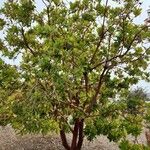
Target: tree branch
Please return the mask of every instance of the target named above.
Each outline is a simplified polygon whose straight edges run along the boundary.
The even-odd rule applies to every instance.
[[[91,59],[90,61],[91,65],[92,63],[99,48],[103,39],[106,32],[107,31],[104,32],[105,21],[106,17],[107,10],[108,0],[106,0],[105,8],[103,20],[102,27],[102,31],[99,36],[100,38],[100,39],[95,50]]]
[[[21,29],[21,32],[23,39],[25,45],[34,56],[36,56],[35,52],[33,50],[29,45],[27,40],[25,36],[23,26]]]
[[[131,49],[131,47],[133,43],[142,31],[148,27],[146,26],[144,26],[140,31],[136,33],[134,37],[130,43],[126,51],[122,54],[117,55],[107,60],[107,62],[110,62],[117,58],[123,58]],[[106,63],[106,60],[105,60],[103,61],[102,61],[94,66],[94,67],[91,68],[91,72],[94,68],[95,69],[105,63]]]
[[[105,72],[107,73],[109,69],[110,68],[106,68],[109,67],[106,65],[108,65],[106,60],[104,68],[100,76],[98,84],[96,90],[95,88],[95,93],[92,98],[88,108],[87,108],[86,112],[89,113],[90,113],[93,107],[96,103],[98,94],[99,94],[100,89],[102,85],[104,76],[106,75]]]

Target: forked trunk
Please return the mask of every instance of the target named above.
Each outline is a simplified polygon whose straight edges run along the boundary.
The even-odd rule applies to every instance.
[[[71,140],[71,145],[68,144],[65,132],[66,131],[62,130],[60,131],[61,141],[62,139],[62,144],[66,150],[81,150],[81,149],[83,142],[84,137],[83,135],[83,131],[84,119],[78,120],[80,119],[76,119],[73,131],[72,142]]]

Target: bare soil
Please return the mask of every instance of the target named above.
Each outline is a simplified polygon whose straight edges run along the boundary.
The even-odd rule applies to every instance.
[[[61,141],[58,135],[49,135],[45,136],[41,135],[30,135],[20,136],[16,135],[14,130],[9,125],[5,127],[0,127],[0,150],[64,150],[64,149],[61,144]],[[117,144],[113,142],[109,142],[109,140],[104,136],[100,136],[92,142],[90,142],[85,139],[84,142],[82,149],[85,150],[119,150],[119,149]],[[146,140],[144,132],[142,133],[138,140],[141,143],[146,144]],[[69,134],[68,136],[69,140],[71,136]],[[130,136],[129,138],[132,140],[132,139]]]

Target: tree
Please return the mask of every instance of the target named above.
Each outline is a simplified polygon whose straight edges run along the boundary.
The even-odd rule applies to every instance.
[[[89,139],[93,139],[96,135],[103,134],[107,135],[109,139],[117,141],[124,136],[121,126],[118,126],[119,111],[123,109],[123,105],[117,103],[117,97],[125,95],[131,85],[136,84],[140,79],[144,79],[148,80],[149,74],[146,70],[150,56],[150,52],[146,45],[149,37],[149,26],[144,24],[138,25],[134,23],[134,18],[138,17],[141,13],[140,0],[112,0],[116,5],[110,5],[109,0],[106,0],[104,4],[101,0],[80,0],[67,2],[62,0],[42,0],[44,7],[40,12],[36,7],[36,2],[33,0],[15,0],[11,1],[7,0],[1,10],[1,15],[0,24],[1,28],[4,32],[4,36],[1,40],[0,47],[2,54],[10,58],[15,58],[19,55],[23,56],[17,71],[20,77],[15,80],[19,82],[18,89],[14,90],[10,98],[12,102],[10,110],[12,114],[11,122],[14,127],[19,129],[23,132],[40,132],[45,133],[55,129],[56,132],[60,132],[63,146],[68,150],[80,150],[82,146],[84,135],[87,135]],[[73,134],[71,145],[68,144],[66,136],[67,131]],[[103,125],[106,125],[107,130]]]
[[[124,101],[124,110],[121,112],[124,114],[120,115],[120,116],[124,118],[124,123],[123,121],[124,127],[128,135],[130,134],[133,138],[133,142],[131,142],[131,139],[125,138],[119,143],[119,148],[122,150],[132,149],[147,150],[149,149],[149,146],[147,146],[144,145],[140,143],[139,144],[138,137],[143,131],[145,134],[147,140],[147,144],[149,145],[149,131],[147,131],[145,130],[149,129],[149,104],[147,103],[149,99],[148,95],[146,92],[146,91],[141,88],[138,88],[134,90],[129,92],[124,100],[120,100],[123,101]],[[144,131],[143,130],[144,128]]]
[[[9,121],[12,119],[13,113],[11,110],[12,102],[10,98],[10,97],[17,96],[17,90],[19,86],[19,82],[17,80],[19,77],[19,75],[16,69],[16,67],[6,64],[0,58],[0,69],[1,67],[0,74],[0,124],[2,125],[6,125],[11,122]],[[16,93],[14,92],[16,89]]]
[[[124,117],[125,121],[124,121],[127,133],[128,134],[132,135],[135,138],[134,143],[138,144],[138,139],[137,139],[139,135],[140,135],[142,131],[145,126],[144,123],[145,125],[146,108],[146,101],[148,100],[148,96],[146,92],[141,88],[138,88],[133,91],[129,92],[129,93],[125,100],[126,108],[123,112],[123,114],[122,116]]]

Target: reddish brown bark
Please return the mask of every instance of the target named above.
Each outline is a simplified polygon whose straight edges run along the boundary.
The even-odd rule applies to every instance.
[[[84,137],[83,132],[84,123],[84,119],[82,119],[79,123],[79,135],[77,147],[77,150],[81,150],[81,149],[83,142]]]
[[[68,145],[70,144],[68,144],[64,130],[61,130],[60,133],[61,138],[62,142],[62,144],[66,150],[81,150],[81,149],[83,142],[83,137],[84,139],[83,133],[84,119],[78,120],[80,119],[76,119],[73,131],[73,134],[71,146]]]
[[[66,134],[65,134],[64,130],[60,130],[60,135],[62,142],[62,144],[66,150],[71,150],[66,138]]]
[[[79,119],[76,119],[73,132],[72,142],[71,146],[71,150],[76,150],[77,146],[77,142],[79,129]]]

